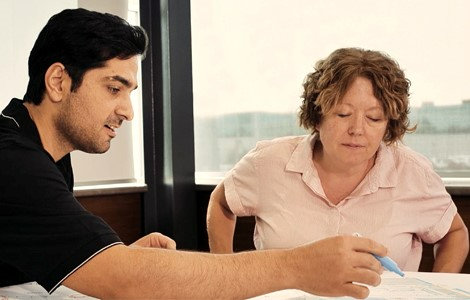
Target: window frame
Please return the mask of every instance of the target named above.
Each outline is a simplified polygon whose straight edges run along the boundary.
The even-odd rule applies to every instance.
[[[143,195],[144,233],[158,231],[175,239],[179,248],[190,249],[197,249],[197,209],[195,196],[193,114],[190,4],[189,0],[172,1],[168,0],[140,0],[141,26],[147,31],[149,38],[149,47],[146,58],[142,61],[142,77],[144,140],[145,180],[149,190]]]

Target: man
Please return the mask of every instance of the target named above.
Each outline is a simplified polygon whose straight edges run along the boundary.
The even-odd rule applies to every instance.
[[[364,297],[368,296],[368,288],[355,283],[379,285],[381,269],[379,262],[370,254],[386,255],[386,248],[368,239],[353,237],[335,237],[293,249],[249,252],[227,255],[176,251],[174,240],[157,233],[151,234],[126,247],[110,227],[100,219],[86,211],[73,196],[73,176],[69,153],[75,149],[97,154],[109,150],[111,140],[122,122],[132,120],[133,114],[129,94],[136,88],[138,61],[146,51],[147,39],[144,31],[115,16],[79,9],[64,11],[52,17],[40,33],[29,57],[29,83],[23,101],[14,98],[1,114],[0,121],[0,286],[36,281],[50,293],[62,284],[85,294],[101,298],[244,298],[286,288],[295,288],[322,295]]]

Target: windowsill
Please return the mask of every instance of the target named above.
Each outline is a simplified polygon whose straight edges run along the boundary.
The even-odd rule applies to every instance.
[[[79,197],[96,196],[100,196],[120,194],[142,193],[147,191],[147,186],[145,183],[135,182],[114,182],[112,183],[78,183],[74,188],[74,196]]]
[[[463,196],[470,195],[470,178],[443,178],[443,181],[449,194],[453,195],[454,196]]]
[[[446,189],[449,194],[453,196],[470,196],[470,187],[468,186],[446,186]]]
[[[196,190],[199,191],[212,191],[215,187],[215,186],[221,182],[224,178],[225,173],[223,172],[196,172],[195,177]]]

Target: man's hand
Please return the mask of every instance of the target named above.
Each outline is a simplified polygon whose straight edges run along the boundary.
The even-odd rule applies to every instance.
[[[136,241],[132,244],[129,246],[143,247],[160,248],[164,248],[172,250],[176,250],[176,242],[170,238],[160,233],[154,232],[143,237]]]
[[[297,277],[295,280],[299,283],[301,289],[314,294],[329,296],[351,296],[357,298],[366,298],[369,293],[368,287],[360,284],[376,286],[380,284],[380,274],[384,271],[380,263],[370,253],[385,256],[387,251],[385,247],[369,239],[350,236],[337,236],[312,243],[299,248],[292,249],[291,257],[297,257],[293,275]]]

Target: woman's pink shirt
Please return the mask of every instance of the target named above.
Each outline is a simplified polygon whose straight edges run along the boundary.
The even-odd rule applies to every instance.
[[[349,235],[356,233],[380,242],[388,248],[388,254],[404,271],[418,271],[422,253],[422,242],[435,243],[447,233],[457,210],[440,177],[432,168],[431,163],[423,156],[402,145],[380,145],[374,166],[355,190],[346,198],[337,205],[333,205],[326,197],[312,159],[312,149],[316,136],[311,136],[286,137],[257,143],[256,147],[243,157],[227,175],[224,181],[226,199],[231,210],[236,216],[256,216],[256,224],[254,235],[254,243],[257,249],[289,248],[335,235]]]

